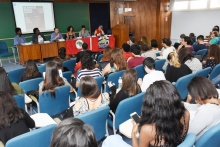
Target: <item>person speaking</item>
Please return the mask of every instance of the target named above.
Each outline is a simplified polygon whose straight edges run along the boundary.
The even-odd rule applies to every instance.
[[[60,33],[58,28],[54,28],[54,31],[51,35],[51,42],[54,41],[58,41],[59,39],[63,39],[63,37],[61,33]]]

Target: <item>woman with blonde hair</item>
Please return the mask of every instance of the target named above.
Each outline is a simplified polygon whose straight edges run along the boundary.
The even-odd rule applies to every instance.
[[[167,67],[167,70],[165,74],[166,80],[167,80],[171,82],[175,82],[180,78],[184,76],[192,73],[192,71],[188,66],[184,64],[180,64],[179,60],[178,55],[176,52],[172,52],[167,56],[167,60],[169,61],[170,66]]]
[[[103,75],[105,75],[109,73],[123,70],[127,69],[127,63],[124,58],[122,52],[122,50],[118,48],[116,48],[112,50],[111,55],[111,62],[105,66],[105,67],[102,72]]]
[[[141,38],[141,42],[144,44],[149,44],[148,41],[147,37],[146,36],[142,36]]]

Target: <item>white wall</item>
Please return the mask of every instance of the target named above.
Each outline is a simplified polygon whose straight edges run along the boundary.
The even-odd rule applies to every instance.
[[[220,26],[220,10],[205,10],[201,11],[173,11],[172,14],[171,34],[171,39],[173,43],[180,39],[180,34],[184,34],[188,36],[190,32],[191,33],[194,33],[196,36],[201,35],[208,36],[213,27],[216,25]]]

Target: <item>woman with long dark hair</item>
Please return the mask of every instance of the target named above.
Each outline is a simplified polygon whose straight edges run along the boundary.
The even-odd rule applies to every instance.
[[[72,87],[65,78],[61,77],[60,77],[57,65],[55,62],[51,61],[49,63],[48,61],[46,68],[45,77],[44,81],[42,81],[39,85],[39,93],[41,93],[43,91],[49,90],[52,95],[56,94],[55,93],[55,88],[63,85],[69,85],[70,87],[70,91],[73,91],[74,89]]]
[[[175,147],[181,143],[184,139],[186,135],[188,130],[189,120],[189,114],[188,110],[186,110],[176,89],[170,82],[163,80],[165,81],[157,81],[152,84],[147,90],[144,99],[140,121],[139,125],[134,124],[132,135],[132,146],[135,147]],[[139,143],[138,141],[139,138]]]
[[[119,103],[123,100],[130,97],[135,95],[141,92],[141,88],[140,87],[137,83],[138,77],[137,78],[137,73],[135,69],[131,68],[132,69],[127,69],[124,73],[122,77],[122,87],[120,91],[116,94],[116,86],[111,83],[108,83],[108,85],[110,88],[111,94],[112,92],[110,99],[110,109],[114,112],[115,112]]]
[[[35,127],[35,123],[33,119],[23,110],[17,107],[16,103],[13,98],[12,95],[6,92],[0,91],[0,133],[0,141],[4,144],[9,140],[12,138],[27,132],[29,132],[29,128],[33,128]]]
[[[42,77],[42,75],[39,71],[36,64],[33,60],[28,60],[26,63],[26,67],[24,71],[21,75],[20,80],[20,82],[36,78]]]

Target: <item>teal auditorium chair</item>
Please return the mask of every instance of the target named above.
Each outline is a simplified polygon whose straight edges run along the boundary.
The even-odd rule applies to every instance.
[[[101,58],[102,60],[103,54],[100,54],[97,59],[97,63],[100,62]]]
[[[220,147],[220,123],[207,130],[196,142],[195,145],[197,147]]]
[[[196,76],[200,76],[205,77],[207,78],[211,70],[211,67],[206,67],[208,68],[205,68],[197,72],[196,71]]]
[[[220,64],[216,65],[213,69],[210,74],[209,79],[212,80],[220,74]]]
[[[116,135],[116,131],[119,129],[119,125],[128,120],[129,118],[130,120],[130,114],[134,112],[137,112],[138,115],[141,116],[141,108],[143,103],[144,93],[140,93],[136,95],[126,99],[120,102],[116,109],[115,114],[111,111],[110,110],[111,115],[109,115],[108,120],[108,125],[113,128],[114,135],[115,133]]]
[[[89,124],[92,128],[93,126],[94,133],[95,131],[96,140],[99,141],[103,138],[104,138],[107,133],[108,135],[107,126],[107,119],[109,112],[110,109],[109,106],[104,106],[106,107],[102,107],[92,111],[88,112],[87,113],[76,116],[76,118],[77,118],[81,119],[84,123]]]
[[[18,136],[11,139],[6,143],[6,147],[49,147],[50,145],[51,138],[54,130],[56,126],[55,124],[51,125],[48,125],[48,126],[33,130],[34,131],[28,132],[26,133]]]
[[[41,78],[34,78],[36,79],[32,79],[24,81],[19,83],[19,87],[25,92],[23,93],[27,93],[29,91],[34,90],[38,90],[39,88],[40,81],[41,82],[45,79]]]
[[[21,67],[23,68],[18,69],[8,72],[8,76],[11,82],[19,83],[20,81],[21,74],[24,72],[25,68]]]
[[[64,78],[66,78],[69,83],[71,82],[72,72],[71,71],[67,71],[62,73]]]
[[[24,95],[23,94],[19,94],[17,95],[13,95],[13,97],[18,107],[24,110],[25,110],[25,104]]]
[[[110,81],[116,85],[116,88],[118,88],[118,80],[120,76],[121,78],[125,70],[121,70],[123,71],[119,71],[109,74],[109,75],[106,82],[105,87],[105,92],[109,93],[110,91],[110,89],[108,85],[108,81],[109,83]]]
[[[201,62],[203,60],[207,52],[207,49],[203,49],[198,51],[197,50],[196,55],[200,55],[201,57]]]
[[[37,66],[37,67],[39,71],[42,75],[43,77],[43,72],[47,71],[46,70],[46,65],[44,64],[40,65]]]
[[[0,67],[2,67],[2,63],[1,58],[4,57],[8,57],[9,64],[10,63],[11,63],[9,56],[10,57],[14,54],[10,52],[9,52],[8,48],[5,42],[1,41],[0,42]],[[15,58],[15,62],[16,64],[16,60]]]
[[[138,65],[140,66],[136,66],[134,69],[137,71],[138,77],[139,78],[143,79],[144,75],[145,77],[146,72],[143,66],[144,65]]]
[[[196,135],[192,133],[188,133],[190,134],[187,134],[183,142],[176,147],[193,147],[196,140]]]
[[[73,73],[74,73],[74,69],[76,64],[76,58],[72,58],[69,60],[63,61],[62,65],[63,63],[63,67],[67,67],[69,70],[70,71]]]
[[[70,86],[66,85],[62,85],[64,86],[56,87],[55,90],[55,97],[52,96],[49,91],[44,91],[40,93],[38,101],[34,101],[38,107],[32,106],[34,110],[38,113],[46,113],[51,116],[53,116],[62,112],[68,109],[69,107],[69,102],[70,102],[69,98],[70,90]]]
[[[176,88],[182,100],[185,100],[186,99],[188,94],[188,90],[187,88],[192,79],[195,77],[195,74],[191,74],[184,76],[178,79],[176,83],[174,81],[173,84]]]
[[[164,64],[166,61],[166,59],[161,59],[159,60],[155,60],[155,68],[156,70],[164,72],[162,68]]]

